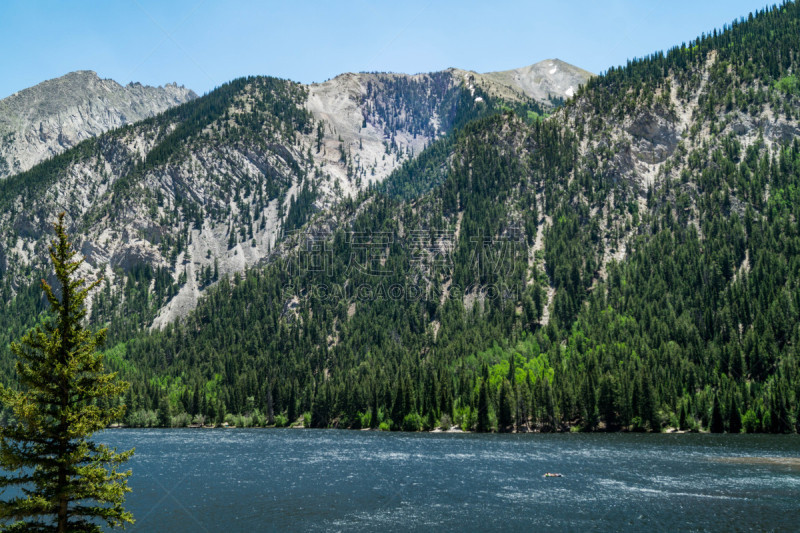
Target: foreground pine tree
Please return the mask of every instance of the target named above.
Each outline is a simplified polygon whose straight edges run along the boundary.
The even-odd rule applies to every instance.
[[[127,383],[116,380],[116,373],[105,373],[102,354],[95,350],[104,342],[105,330],[93,332],[84,327],[86,297],[101,280],[88,283],[76,275],[83,260],[78,260],[65,231],[63,212],[55,225],[56,237],[50,247],[50,256],[61,290],[59,295],[42,279],[42,287],[51,305],[54,316],[52,320],[32,330],[10,348],[17,357],[18,391],[0,385],[0,401],[13,410],[15,421],[0,430],[0,465],[5,475],[0,476],[0,487],[5,489],[5,500],[0,501],[0,518],[6,522],[8,531],[101,531],[100,522],[113,527],[133,522],[133,516],[123,508],[129,471],[119,471],[120,466],[132,456],[133,450],[121,453],[89,440],[90,436],[122,416],[125,407],[103,408],[124,393]]]

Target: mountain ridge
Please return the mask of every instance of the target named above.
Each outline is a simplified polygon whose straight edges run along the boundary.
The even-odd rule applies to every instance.
[[[36,164],[105,131],[152,116],[170,107],[189,101],[197,96],[194,92],[174,83],[152,88],[135,81],[123,86],[113,80],[100,78],[93,70],[71,72],[16,92],[0,101],[0,179],[27,170]]]
[[[553,99],[567,100],[576,94],[579,88],[596,75],[556,58],[541,61],[527,66],[509,70],[483,73],[482,76],[516,87],[529,97],[544,102]]]
[[[784,433],[800,426],[797,351],[800,340],[797,197],[799,90],[796,76],[800,6],[786,3],[686,44],[636,60],[588,80],[563,106],[551,111],[511,86],[457,70],[422,75],[346,74],[312,88],[264,76],[238,79],[193,102],[87,142],[50,163],[0,186],[0,225],[8,235],[0,247],[10,332],[21,328],[18,309],[36,309],[36,292],[25,285],[43,256],[48,216],[65,204],[91,267],[103,269],[108,281],[92,303],[92,322],[110,325],[111,363],[134,383],[126,399],[130,425],[152,425],[157,412],[221,421],[235,414],[238,425],[294,422],[305,412],[308,426],[420,430],[455,423],[466,429],[507,431],[695,429],[724,427]]]
[[[0,224],[13,229],[0,249],[4,272],[14,279],[20,263],[35,264],[36,235],[47,235],[44,207],[24,208],[31,205],[71,205],[69,220],[83,228],[89,240],[81,245],[91,265],[104,266],[106,278],[115,284],[128,277],[113,270],[121,268],[123,273],[139,265],[173,270],[172,279],[183,287],[161,308],[153,323],[160,327],[192,310],[208,282],[198,280],[212,266],[219,274],[240,272],[266,258],[285,230],[288,219],[298,219],[384,181],[387,176],[472,115],[484,113],[502,99],[483,92],[487,82],[446,71],[426,74],[345,73],[322,84],[261,83],[272,78],[242,78],[196,100],[189,108],[177,107],[160,115],[87,140],[80,146],[0,185],[4,202],[16,197],[13,213],[0,214]],[[218,175],[235,177],[243,193],[253,189],[247,181],[266,173],[271,184],[261,192],[276,196],[259,200],[260,207],[235,204],[229,198],[212,209],[229,213],[224,229],[198,226],[212,208],[208,194],[227,196],[215,183]],[[272,91],[283,85],[295,88],[295,100],[280,105],[304,109],[315,122],[315,131],[259,131],[259,124],[276,111],[260,87]],[[162,230],[166,206],[181,207],[183,223],[194,227],[192,235],[175,240]],[[539,104],[520,93],[510,94],[509,104],[545,113],[551,102]],[[109,213],[125,213],[129,219],[117,220],[115,232],[109,226]],[[123,190],[139,190],[133,203],[128,192],[121,196]],[[167,255],[164,238],[177,248]],[[146,189],[135,183],[143,178],[150,184]],[[209,135],[226,141],[208,144]],[[203,128],[185,127],[199,120]],[[91,73],[78,73],[74,76],[96,77]],[[302,195],[303,207],[293,206]],[[249,246],[237,245],[246,237]],[[192,256],[191,266],[181,266]],[[272,151],[269,161],[261,156]]]

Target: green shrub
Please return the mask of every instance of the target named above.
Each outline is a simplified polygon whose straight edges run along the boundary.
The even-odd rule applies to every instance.
[[[257,427],[261,427],[266,425],[266,417],[259,409],[255,409],[252,414],[252,425]]]
[[[795,94],[800,92],[800,85],[796,76],[794,74],[787,76],[775,82],[775,87],[782,92],[786,94]]]
[[[190,418],[188,414],[183,412],[171,417],[170,425],[177,428],[186,427],[190,424]]]
[[[427,431],[432,430],[438,427],[438,421],[433,411],[429,411],[427,416],[424,418],[424,422],[423,429]]]
[[[462,430],[469,431],[474,429],[477,423],[477,411],[472,409],[468,406],[455,408],[455,424],[459,426]]]
[[[743,428],[746,433],[753,433],[759,430],[759,421],[757,416],[753,409],[748,409],[742,418],[742,424]]]
[[[410,413],[404,417],[403,421],[401,426],[403,431],[420,431],[423,426],[423,422],[422,418],[419,414],[415,413]]]
[[[236,415],[234,418],[235,424],[236,427],[245,428],[254,426],[252,417],[244,415]]]
[[[133,411],[129,414],[126,420],[128,426],[135,427],[156,427],[158,424],[158,419],[157,412],[153,410],[139,409],[140,410]]]

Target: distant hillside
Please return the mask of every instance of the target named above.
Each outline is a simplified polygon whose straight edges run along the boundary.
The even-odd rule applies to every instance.
[[[55,79],[49,80],[0,100],[0,179],[26,170],[45,159],[60,153],[84,140],[111,129],[149,117],[196,97],[195,92],[175,84],[169,84],[163,87],[153,87],[132,83],[124,87],[109,79],[101,79],[93,71],[77,71]]]
[[[552,105],[572,98],[577,92],[580,87],[586,84],[593,74],[578,67],[569,64],[558,59],[551,59],[542,61],[532,65],[512,70],[486,73],[481,76],[498,84],[505,85],[518,90],[537,101]]]

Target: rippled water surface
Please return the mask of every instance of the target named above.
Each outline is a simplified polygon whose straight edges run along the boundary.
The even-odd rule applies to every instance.
[[[573,530],[800,530],[800,436],[599,434],[517,435],[411,434],[324,430],[116,430],[105,432],[100,439],[121,449],[135,447],[127,506],[138,522],[128,531],[196,531],[333,530],[511,530],[528,531],[549,528]],[[544,472],[561,472],[563,478],[542,478]]]

